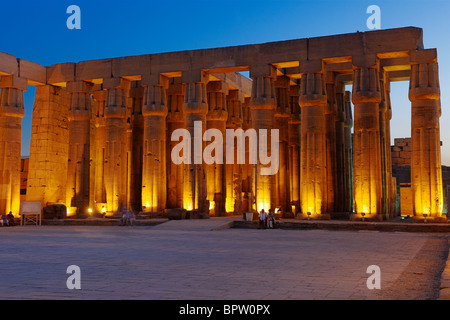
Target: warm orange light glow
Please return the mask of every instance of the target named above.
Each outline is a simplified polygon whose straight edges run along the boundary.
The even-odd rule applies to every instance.
[[[234,205],[235,203],[234,198],[227,197],[226,199],[225,208],[226,212],[234,212]]]
[[[186,199],[186,197],[184,197],[183,201],[183,205],[184,209],[188,210],[189,211],[193,210],[193,203],[191,199]]]
[[[377,194],[377,186],[376,181],[373,177],[368,183],[357,185],[360,187],[355,187],[354,199],[355,203],[355,213],[358,218],[372,218],[376,216],[378,210],[381,210],[377,206],[380,200],[381,195]],[[361,214],[364,213],[364,216]]]
[[[302,188],[303,192],[301,200],[301,209],[303,217],[308,218],[318,218],[322,212],[322,196],[320,187],[315,187],[315,192],[313,191],[308,192],[308,188]]]
[[[67,217],[71,217],[76,215],[77,209],[76,207],[67,207]]]

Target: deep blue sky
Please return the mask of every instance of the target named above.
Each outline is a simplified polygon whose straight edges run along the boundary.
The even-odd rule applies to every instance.
[[[229,0],[139,1],[57,0],[51,1],[9,1],[1,5],[0,31],[0,51],[47,66],[52,64],[113,57],[247,44],[356,32],[367,31],[366,21],[369,16],[366,12],[368,6],[374,4],[381,8],[381,29],[411,26],[424,28],[424,48],[437,48],[440,73],[442,100],[441,134],[443,163],[450,166],[450,92],[450,0],[382,0],[360,1],[341,0],[337,1],[313,0]],[[392,137],[410,137],[410,103],[408,99],[408,82],[392,83],[392,97],[393,117],[391,125]],[[28,156],[34,88],[30,86],[25,95],[26,113],[24,122],[22,154]],[[74,4],[81,8],[81,30],[68,30],[65,22],[69,16],[66,12],[67,7]]]

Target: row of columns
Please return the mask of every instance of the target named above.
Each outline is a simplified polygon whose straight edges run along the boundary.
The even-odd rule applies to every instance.
[[[231,90],[223,81],[210,81],[202,71],[178,78],[143,76],[139,83],[123,78],[104,79],[102,88],[85,81],[68,82],[66,88],[70,98],[68,113],[69,127],[66,204],[84,213],[89,208],[104,212],[116,212],[125,206],[155,212],[177,207],[220,215],[243,210],[280,209],[284,212],[300,212],[304,217],[323,218],[338,213],[353,212],[352,218],[382,219],[391,217],[395,206],[395,183],[392,177],[390,154],[390,80],[377,63],[352,67],[353,92],[350,96],[337,72],[323,70],[302,72],[300,82],[295,84],[287,77],[278,75],[273,66],[268,73],[252,74],[252,96],[245,99],[239,90]],[[439,130],[440,94],[436,59],[416,52],[411,58],[411,75],[409,95],[412,105],[412,185],[416,215],[441,218],[443,206]],[[261,175],[260,169],[269,166],[260,162],[254,165],[243,165],[220,163],[204,164],[202,159],[196,159],[195,148],[203,149],[214,142],[202,140],[205,129],[217,129],[225,137],[225,129],[267,129],[268,137],[258,137],[270,141],[271,129],[279,129],[279,169],[275,175]],[[2,178],[0,204],[2,210],[19,211],[19,185],[17,160],[20,156],[20,120],[23,115],[23,92],[26,88],[26,80],[13,76],[2,76],[0,82],[1,146],[4,156],[0,163]],[[180,127],[189,130],[193,150],[189,164],[177,165],[170,160],[170,152],[178,142],[170,141],[171,133]],[[350,98],[354,105],[354,125],[352,119]]]

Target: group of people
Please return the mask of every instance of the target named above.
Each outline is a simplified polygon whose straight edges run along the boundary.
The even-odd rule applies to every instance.
[[[120,225],[123,226],[132,226],[135,219],[135,216],[133,211],[132,210],[128,210],[128,212],[126,208],[123,208],[122,214],[120,220]]]
[[[264,209],[262,209],[259,214],[259,224],[258,228],[262,228],[267,229],[267,228],[272,229],[274,228],[275,222],[275,216],[272,210],[273,209],[269,209],[269,213],[266,213]]]
[[[15,220],[14,216],[11,211],[10,211],[8,215],[4,214],[2,214],[0,220],[2,228],[4,226],[14,226],[15,224]]]

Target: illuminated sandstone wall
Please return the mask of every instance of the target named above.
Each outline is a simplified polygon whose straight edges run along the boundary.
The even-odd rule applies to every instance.
[[[37,86],[35,102],[33,109],[32,127],[27,194],[26,201],[41,201],[43,206],[52,203],[66,203],[66,192],[68,165],[69,147],[69,94],[61,88],[49,85]]]

